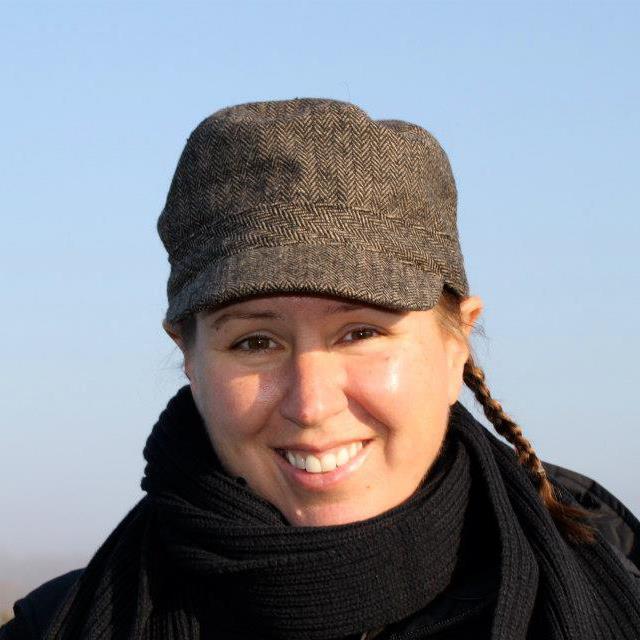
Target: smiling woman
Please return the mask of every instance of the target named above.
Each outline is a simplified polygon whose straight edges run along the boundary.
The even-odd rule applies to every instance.
[[[456,401],[462,384],[462,370],[469,354],[465,344],[441,332],[433,310],[419,311],[386,310],[367,305],[337,304],[327,297],[286,295],[263,297],[231,305],[216,313],[198,314],[195,338],[186,345],[180,333],[166,327],[185,354],[185,369],[195,401],[220,460],[233,474],[243,477],[258,494],[276,506],[292,524],[317,526],[348,523],[372,517],[399,504],[413,493],[442,447],[450,405]],[[465,324],[470,328],[482,305],[477,297],[464,301]]]
[[[584,475],[541,461],[523,431],[491,395],[469,341],[484,307],[481,298],[470,294],[457,231],[457,191],[447,156],[433,136],[420,126],[399,120],[373,120],[357,105],[318,97],[230,105],[202,121],[188,137],[157,226],[171,263],[164,329],[182,351],[188,384],[179,389],[153,427],[145,447],[144,497],[119,524],[83,570],[55,579],[15,604],[16,618],[0,630],[0,639],[56,638],[356,640],[381,639],[603,640],[640,638],[640,577],[637,540],[640,524],[616,498]],[[466,384],[504,443],[478,422],[457,398]]]

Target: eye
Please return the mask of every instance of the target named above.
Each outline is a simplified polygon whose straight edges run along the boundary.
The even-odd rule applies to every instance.
[[[240,351],[253,352],[263,352],[269,350],[267,346],[269,341],[274,342],[269,336],[261,334],[256,334],[248,337],[232,345],[231,349]],[[246,343],[249,348],[241,348],[241,345]],[[254,348],[251,347],[252,344]]]
[[[347,335],[354,334],[358,334],[361,336],[364,334],[368,334],[373,333],[381,336],[381,333],[375,329],[368,327],[362,326],[364,327],[359,327],[350,331],[349,331]],[[346,342],[351,342],[360,341],[370,336],[365,336],[364,338],[360,337],[353,340],[349,340]]]

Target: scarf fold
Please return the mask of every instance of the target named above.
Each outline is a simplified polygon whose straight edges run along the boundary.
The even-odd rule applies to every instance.
[[[465,517],[473,495],[482,495],[499,538],[495,562],[501,568],[491,636],[495,640],[524,640],[528,638],[598,640],[640,638],[640,588],[600,536],[593,545],[571,545],[563,540],[537,493],[529,475],[519,464],[512,449],[490,433],[458,401],[452,406],[443,449],[420,487],[409,499],[392,509],[364,521],[324,527],[292,527],[272,504],[256,495],[242,479],[229,476],[214,452],[188,385],[177,391],[155,424],[143,451],[147,463],[141,487],[147,492],[100,547],[54,616],[45,639],[103,639],[158,640],[210,638],[230,639],[334,640],[396,622],[428,606],[450,583],[456,567]]]

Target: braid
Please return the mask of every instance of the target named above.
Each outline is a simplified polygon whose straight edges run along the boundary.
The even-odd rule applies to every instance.
[[[463,377],[464,383],[471,390],[482,407],[485,415],[497,432],[513,445],[520,464],[536,478],[538,492],[560,531],[570,540],[576,543],[589,543],[595,540],[594,528],[582,519],[588,517],[587,512],[582,508],[564,504],[558,500],[553,485],[547,477],[545,470],[531,443],[523,434],[521,427],[512,420],[504,411],[500,403],[492,397],[485,380],[484,371],[476,364],[471,354],[464,366]]]
[[[522,428],[505,413],[500,403],[492,397],[485,380],[484,370],[476,364],[473,348],[470,343],[467,332],[463,330],[466,323],[462,318],[461,304],[465,297],[445,283],[440,299],[434,309],[444,332],[461,340],[468,346],[469,354],[463,370],[463,382],[471,390],[483,409],[485,415],[497,432],[513,445],[519,462],[535,481],[539,495],[561,533],[569,540],[576,543],[589,543],[595,541],[595,531],[588,521],[590,514],[581,507],[565,504],[560,501],[550,480],[530,441],[524,436]],[[467,328],[484,336],[484,329],[475,323]]]

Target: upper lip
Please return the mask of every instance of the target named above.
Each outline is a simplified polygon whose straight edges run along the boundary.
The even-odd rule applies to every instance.
[[[366,442],[372,438],[368,437],[366,438],[353,438],[346,440],[328,442],[322,445],[313,444],[315,445],[299,443],[300,444],[293,443],[280,446],[275,448],[282,450],[297,451],[307,451],[311,453],[321,453],[321,452],[336,448],[349,445],[354,442]]]

